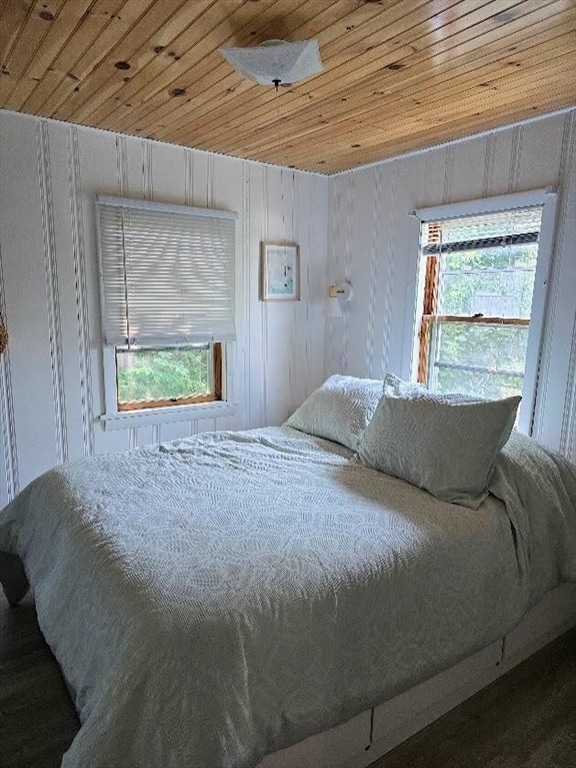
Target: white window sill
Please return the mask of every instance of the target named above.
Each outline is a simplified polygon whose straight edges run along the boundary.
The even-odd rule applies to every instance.
[[[237,405],[227,402],[162,407],[120,412],[107,413],[100,416],[100,420],[106,430],[116,430],[136,427],[187,421],[189,422],[198,419],[222,418],[234,415],[237,409]]]

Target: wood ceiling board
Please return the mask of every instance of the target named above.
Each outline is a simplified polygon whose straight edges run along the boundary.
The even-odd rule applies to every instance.
[[[217,86],[211,93],[216,97],[221,94],[226,84],[221,81],[230,73],[230,68],[219,52],[219,48],[237,44],[246,46],[251,40],[259,42],[252,33],[261,24],[265,26],[280,14],[290,33],[290,16],[294,17],[294,27],[297,28],[300,8],[306,3],[301,2],[299,6],[290,0],[263,0],[261,3],[249,3],[251,13],[247,16],[244,5],[240,10],[244,13],[238,13],[236,23],[221,30],[219,36],[205,36],[202,42],[204,56],[200,60],[184,54],[181,60],[166,68],[160,63],[159,75],[151,81],[148,75],[148,68],[142,71],[133,79],[127,92],[120,94],[123,100],[129,99],[134,109],[127,110],[123,104],[102,118],[106,125],[113,130],[129,131],[142,124],[145,130],[150,126],[158,125],[159,118],[169,121],[172,110],[180,111],[183,100],[199,98],[205,100],[211,85]],[[179,97],[174,97],[174,89],[185,91]],[[148,113],[155,113],[155,117],[142,120]],[[242,25],[240,30],[232,32],[233,28]]]
[[[7,108],[15,110],[20,109],[36,86],[47,73],[50,66],[64,46],[64,49],[77,28],[86,17],[93,0],[67,0],[61,11],[50,25],[41,42],[20,78],[17,86],[5,103]]]
[[[86,83],[92,81],[102,64],[108,75],[117,70],[111,68],[118,59],[110,55],[115,46],[116,46],[137,29],[142,18],[156,14],[159,21],[166,16],[169,5],[180,5],[187,0],[171,0],[161,8],[155,4],[155,0],[125,0],[119,12],[115,14],[98,38],[82,49],[74,36],[70,42],[69,49],[78,56],[69,73],[70,77],[64,79],[52,92],[45,86],[44,79],[38,84],[29,101],[36,100],[43,102],[36,109],[28,108],[28,102],[22,110],[50,117],[57,117],[59,107],[67,100],[84,101]],[[66,56],[66,51],[62,50],[62,55]]]
[[[453,121],[434,133],[428,129],[418,136],[413,133],[408,140],[395,141],[388,145],[380,145],[375,149],[364,150],[359,164],[357,151],[336,156],[328,161],[324,160],[325,154],[321,149],[314,160],[307,161],[305,170],[326,174],[345,172],[364,166],[395,158],[403,154],[420,151],[460,139],[472,137],[482,132],[497,129],[512,122],[508,108],[491,111],[490,117],[477,123],[474,134],[470,133],[467,120]],[[556,111],[558,107],[558,98],[552,98],[544,101],[541,108],[515,109],[514,114],[514,121],[521,121]],[[276,163],[286,165],[289,158],[276,159]],[[287,167],[298,168],[294,165]]]
[[[371,155],[371,149],[384,147],[384,137],[391,136],[393,143],[400,145],[406,135],[415,134],[414,128],[420,127],[424,133],[434,137],[441,136],[444,141],[449,140],[443,127],[458,120],[467,130],[460,135],[470,135],[478,130],[481,115],[492,106],[500,106],[503,112],[510,116],[517,113],[512,107],[530,103],[532,99],[541,99],[543,92],[547,96],[554,88],[559,68],[552,66],[535,81],[531,87],[525,87],[520,95],[513,85],[494,96],[486,95],[484,99],[476,97],[448,115],[441,111],[427,117],[427,121],[417,120],[390,126],[387,121],[383,127],[373,128],[365,128],[362,141],[355,154],[362,156],[362,163],[371,162],[365,158]],[[353,129],[347,136],[325,145],[318,143],[316,146],[310,143],[306,144],[306,149],[301,151],[302,163],[304,167],[320,156],[326,158],[345,156],[355,156],[349,136],[357,136],[359,131]],[[550,106],[554,110],[569,106],[573,103],[573,93],[562,90],[553,91],[559,95]],[[271,152],[266,155],[271,156],[274,162],[279,162],[277,152]],[[476,110],[476,118],[472,122],[469,116],[472,110]],[[423,147],[415,145],[416,149]]]
[[[53,114],[59,105],[89,74],[110,49],[110,40],[118,37],[118,25],[123,24],[126,29],[139,17],[147,5],[140,0],[99,0],[89,11],[85,21],[58,54],[22,106],[22,111],[43,114]]]
[[[566,82],[562,79],[565,74],[562,54],[557,59],[549,60],[544,67],[535,67],[521,73],[513,72],[507,77],[502,77],[497,80],[497,88],[473,88],[461,91],[454,91],[450,96],[455,100],[448,110],[441,97],[426,108],[414,107],[408,112],[401,109],[392,114],[387,111],[370,121],[350,120],[351,129],[348,135],[340,135],[339,141],[346,142],[356,135],[357,129],[383,131],[389,137],[388,125],[383,129],[383,116],[386,124],[396,119],[401,132],[406,118],[415,117],[422,124],[435,125],[455,116],[470,114],[470,111],[496,102],[510,94],[523,99],[524,93],[533,92],[533,85],[541,79],[548,79],[552,76],[559,89],[574,96],[574,87],[571,80]],[[574,52],[574,47],[570,46],[570,51]]]
[[[348,115],[348,101],[353,99],[359,84],[361,89],[364,82],[374,85],[375,90],[402,81],[408,67],[396,72],[385,69],[396,61],[424,61],[432,67],[433,57],[452,50],[457,57],[457,46],[484,36],[474,47],[488,42],[490,36],[498,37],[498,32],[510,24],[494,26],[490,16],[484,23],[478,21],[478,11],[472,20],[470,13],[461,18],[453,18],[444,29],[444,35],[439,39],[435,31],[428,32],[427,26],[423,24],[425,34],[419,38],[412,38],[402,51],[396,49],[380,55],[376,62],[347,74],[342,84],[334,77],[327,92],[329,99],[347,99],[338,105],[342,116]],[[272,110],[263,111],[259,110],[241,114],[238,121],[233,120],[233,111],[227,114],[224,128],[219,114],[215,123],[200,122],[195,133],[189,132],[177,137],[185,143],[193,143],[201,140],[202,135],[208,136],[213,143],[223,136],[227,143],[235,140],[239,147],[246,132],[243,127],[252,125],[251,118],[258,119],[260,127],[259,137],[281,111],[277,108],[276,113]],[[299,116],[310,111],[310,103],[305,92],[307,84],[298,92],[303,94],[283,103],[281,114],[283,118],[294,115]],[[527,12],[537,12],[532,21],[548,18],[548,13],[542,6],[542,0],[528,0],[520,5]],[[560,0],[559,4],[549,0],[559,13],[572,0]],[[500,1],[496,7],[493,2],[482,8],[484,14],[502,7]],[[452,9],[453,13],[469,8],[469,4],[459,3],[457,7]],[[315,77],[310,86],[316,87],[320,79]],[[176,134],[166,137],[176,141]],[[234,144],[230,142],[231,150],[235,151]],[[254,131],[250,129],[248,133],[254,136]],[[453,34],[445,36],[448,31]],[[412,50],[413,45],[418,51]],[[384,77],[384,83],[379,82]]]
[[[484,89],[461,94],[453,108],[448,111],[442,103],[438,102],[426,111],[414,111],[409,115],[403,115],[401,111],[394,115],[386,113],[380,120],[371,123],[350,121],[348,133],[341,134],[326,145],[333,149],[350,149],[360,129],[365,133],[360,147],[379,142],[385,137],[392,139],[406,135],[410,125],[424,127],[441,125],[449,120],[464,117],[473,110],[481,110],[491,104],[496,106],[500,103],[504,103],[512,97],[516,100],[529,98],[541,81],[558,83],[558,76],[562,69],[561,56],[559,59],[551,62],[544,68],[524,73],[523,77],[503,79],[497,92],[487,93]],[[567,95],[573,95],[572,85],[556,86],[558,91]],[[302,150],[301,154],[303,158],[307,157],[306,151]],[[308,147],[313,146],[311,142],[307,142]],[[323,146],[319,140],[318,146]]]
[[[323,172],[333,172],[441,142],[576,103],[575,0],[336,0],[83,0],[0,0],[0,53],[5,74],[0,75],[0,106],[219,152]],[[269,37],[318,38],[326,72],[280,92],[251,83],[233,70],[217,50],[223,45],[255,44]]]
[[[507,76],[513,77],[516,69],[530,70],[535,66],[559,55],[573,54],[576,37],[573,29],[556,36],[560,30],[566,30],[565,25],[551,29],[547,29],[535,38],[526,39],[525,43],[536,42],[534,46],[509,54],[508,45],[504,47],[505,56],[494,61],[488,56],[483,58],[489,60],[488,64],[473,68],[473,76],[463,81],[457,68],[445,67],[441,76],[437,67],[434,71],[434,76],[413,85],[407,98],[404,94],[403,85],[383,95],[376,109],[370,104],[338,118],[337,105],[331,110],[325,109],[325,115],[332,120],[332,131],[352,117],[357,122],[359,117],[363,117],[363,125],[373,124],[373,117],[379,122],[384,114],[387,122],[398,112],[405,118],[415,114],[425,114],[428,106],[441,101],[446,114],[450,114],[451,107],[445,101],[459,96],[461,92],[478,87],[487,88],[497,86],[500,79]],[[242,152],[249,155],[253,152],[261,153],[276,147],[289,139],[293,142],[297,140],[314,140],[314,134],[322,133],[324,127],[315,118],[307,127],[300,120],[289,134],[279,126],[273,141],[267,144],[260,143],[253,146],[243,145]],[[566,71],[566,83],[571,86],[574,81],[570,73]],[[480,65],[483,59],[477,59]],[[467,64],[465,71],[471,66]]]
[[[446,124],[435,131],[428,129],[412,135],[409,139],[402,141],[395,140],[386,145],[381,144],[369,150],[364,150],[361,165],[373,164],[383,160],[392,160],[399,155],[416,151],[421,151],[456,140],[470,137],[469,122],[467,117],[465,120],[456,120]],[[506,106],[484,112],[475,127],[474,134],[495,129],[512,122],[511,114],[515,115],[512,121],[521,121],[550,113],[570,105],[563,103],[556,93],[550,92],[550,98],[544,99],[538,107],[529,106],[523,108],[517,105],[510,111]],[[338,161],[323,162],[316,160],[318,167],[314,169],[321,173],[337,173],[346,172],[357,167],[357,152],[339,155]]]
[[[452,34],[456,31],[454,25],[459,22],[466,27],[473,24],[482,9],[476,11],[473,19],[470,14],[471,0],[456,3],[452,0],[441,4],[436,3],[433,7],[443,9],[443,13],[434,16],[431,4],[422,8],[420,16],[416,11],[386,26],[384,39],[381,32],[366,39],[365,46],[368,50],[361,54],[351,56],[343,63],[282,95],[282,115],[287,116],[303,108],[307,110],[327,93],[333,97],[339,95],[346,100],[355,89],[355,84],[363,78],[374,78],[389,74],[385,67],[395,65],[399,59],[414,53],[419,46],[425,47],[425,40],[440,42],[447,30]],[[252,99],[250,103],[234,101],[234,108],[227,113],[226,126],[234,130],[243,129],[257,120],[261,130],[265,128],[268,120],[274,119],[274,111],[270,107],[275,94],[268,93],[263,107],[259,100]],[[216,114],[216,120],[205,122],[199,120],[198,133],[216,138],[217,124],[222,125],[220,115]],[[503,0],[494,0],[484,6],[483,14],[501,9]],[[442,36],[438,26],[440,17],[445,24]],[[196,111],[194,117],[198,120],[199,115]],[[194,141],[195,137],[191,136],[189,140]]]
[[[10,49],[2,60],[2,77],[0,77],[0,103],[4,106],[11,95],[17,87],[27,67],[34,56],[44,37],[49,31],[53,23],[58,17],[58,13],[64,4],[66,0],[51,0],[47,8],[43,8],[41,0],[36,0],[30,11],[26,16],[21,25]],[[4,24],[0,19],[0,25]]]
[[[132,130],[139,125],[144,131],[153,130],[163,123],[172,125],[172,116],[176,116],[176,122],[186,126],[191,114],[196,115],[200,107],[207,105],[209,109],[213,109],[215,98],[220,104],[223,94],[244,92],[250,88],[254,93],[254,84],[238,75],[225,60],[219,51],[215,50],[212,55],[203,61],[204,67],[195,67],[185,72],[163,89],[156,88],[151,96],[149,88],[144,88],[138,95],[139,107],[129,111],[126,118],[118,122],[107,121],[108,126],[115,130]],[[354,7],[356,0],[336,3],[302,25],[301,21],[303,12],[318,5],[317,1],[313,4],[308,2],[295,8],[295,3],[290,0],[284,0],[263,12],[259,11],[256,26],[252,21],[225,44],[231,46],[244,46],[251,40],[258,43],[273,36],[274,18],[284,7],[288,13],[282,20],[288,37],[293,40],[314,37],[325,23],[333,24]],[[171,98],[172,86],[187,89],[185,105],[174,102]],[[259,30],[257,35],[253,36],[254,26]],[[188,83],[193,76],[193,87]],[[268,16],[272,17],[272,22],[268,23]]]
[[[115,120],[123,116],[122,107],[123,103],[137,109],[142,101],[137,96],[142,87],[149,87],[151,94],[166,87],[166,92],[172,93],[172,82],[177,74],[202,66],[203,60],[229,39],[231,28],[238,16],[238,11],[242,6],[239,1],[236,8],[227,15],[223,13],[223,8],[218,4],[212,6],[203,13],[183,32],[171,42],[166,51],[162,51],[150,58],[145,67],[138,61],[128,81],[124,85],[120,77],[116,100],[111,106],[110,101],[103,101],[97,110],[89,114],[83,114],[81,118],[98,122],[111,129]],[[259,6],[251,2],[250,6],[255,17]],[[264,6],[272,4],[276,0],[263,0]]]
[[[332,131],[336,131],[338,123],[352,116],[358,116],[375,109],[386,108],[396,95],[404,96],[409,85],[409,96],[414,102],[420,100],[423,94],[440,86],[445,87],[447,82],[469,72],[472,78],[477,78],[476,71],[486,66],[485,62],[504,62],[503,68],[508,70],[507,60],[512,59],[516,62],[523,62],[530,54],[529,49],[535,44],[546,41],[564,32],[574,33],[574,28],[570,29],[570,22],[576,24],[575,14],[565,13],[555,17],[557,25],[552,28],[547,20],[531,26],[529,32],[536,31],[537,35],[528,37],[525,30],[519,30],[516,34],[507,36],[490,44],[483,43],[482,38],[475,38],[465,46],[466,53],[438,66],[430,67],[429,58],[414,66],[407,65],[405,69],[388,75],[386,85],[379,91],[378,85],[370,81],[367,86],[363,80],[349,97],[344,107],[340,102],[338,94],[316,107],[312,115],[309,111],[300,111],[291,119],[290,126],[276,125],[273,134],[275,141],[282,140],[288,131],[292,138],[307,136],[311,132],[324,130],[325,121],[329,121]],[[241,151],[247,151],[251,148],[244,144]],[[235,138],[238,142],[243,136],[236,134]],[[260,149],[265,148],[260,141]],[[516,48],[512,53],[509,48]]]
[[[14,3],[9,0],[4,0],[0,9],[0,17],[3,21],[0,25],[0,63],[5,64],[7,58],[28,14],[28,9],[24,3]]]
[[[333,94],[341,86],[348,94],[350,79],[354,80],[381,70],[383,66],[382,57],[389,54],[386,48],[394,37],[419,25],[426,26],[432,23],[433,13],[430,3],[418,0],[411,14],[401,15],[396,6],[383,12],[371,21],[357,27],[340,39],[334,37],[331,44],[324,32],[316,34],[325,66],[325,72],[301,84],[280,93],[252,84],[246,89],[239,90],[224,102],[211,100],[202,105],[195,103],[193,113],[198,135],[206,135],[207,131],[216,135],[222,128],[221,108],[226,108],[226,125],[235,130],[257,122],[261,131],[279,110],[279,100],[282,99],[282,115],[289,115],[291,110],[310,107],[311,101],[322,96],[323,88]],[[353,50],[357,42],[352,36],[361,33],[369,35],[364,38],[363,54],[354,55]],[[458,4],[458,0],[436,0],[433,7],[444,11]],[[184,123],[177,121],[170,125],[170,132],[165,138],[170,141]],[[347,50],[349,54],[342,64],[341,58]],[[377,23],[385,25],[378,29]]]
[[[138,5],[138,0],[131,0],[132,10],[138,14],[129,26],[124,26],[124,14],[119,17],[122,26],[118,31],[116,37],[106,41],[106,53],[95,62],[88,74],[82,76],[76,66],[73,73],[81,79],[75,88],[67,92],[64,99],[60,101],[58,109],[48,114],[44,109],[43,114],[65,120],[73,120],[72,116],[75,111],[96,109],[103,100],[114,97],[114,88],[110,85],[119,81],[120,85],[128,74],[130,69],[119,69],[117,65],[136,54],[148,40],[149,30],[154,29],[154,40],[149,43],[148,49],[153,53],[153,47],[169,36],[171,31],[178,33],[173,27],[180,24],[182,14],[188,10],[192,17],[197,14],[199,5],[205,5],[214,0],[206,0],[192,4],[188,4],[186,0],[149,0]]]

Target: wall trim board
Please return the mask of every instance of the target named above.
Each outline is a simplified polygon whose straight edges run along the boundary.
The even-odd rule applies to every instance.
[[[512,132],[511,161],[510,159],[508,186],[508,192],[517,192],[522,149],[523,129],[523,124],[518,124],[513,127]]]
[[[543,436],[546,430],[545,419],[545,404],[551,396],[551,389],[554,385],[555,374],[552,370],[553,358],[554,330],[557,326],[557,317],[563,284],[561,279],[562,263],[562,254],[570,252],[571,247],[566,240],[566,229],[570,216],[570,203],[574,204],[574,190],[569,190],[569,181],[574,178],[574,154],[576,150],[576,110],[572,110],[564,119],[561,148],[560,152],[558,194],[560,198],[554,236],[554,244],[550,267],[542,348],[540,356],[537,385],[537,398],[533,434],[537,437]],[[574,372],[576,357],[574,334],[576,327],[576,314],[574,315],[572,334],[568,364],[568,377],[563,398],[564,405],[560,430],[560,436],[557,447],[562,453],[568,449],[569,426],[571,421],[571,403],[576,383]]]
[[[52,368],[53,403],[54,409],[57,456],[60,464],[68,460],[68,439],[66,421],[66,406],[64,386],[63,354],[59,289],[55,236],[55,218],[52,189],[52,180],[48,126],[47,121],[41,120],[36,124],[36,130],[39,182],[41,199],[46,288],[49,323],[48,333]]]
[[[560,441],[560,452],[568,457],[571,461],[576,463],[576,315],[575,315],[572,333],[572,339],[569,362],[567,387],[563,413]]]
[[[482,197],[488,197],[493,184],[493,179],[495,159],[495,145],[496,143],[495,136],[492,132],[487,138],[483,176],[482,191]]]
[[[125,197],[129,196],[128,170],[127,141],[126,136],[116,135],[115,139],[117,188],[120,197]],[[133,449],[138,445],[138,432],[137,427],[131,426],[128,429],[128,448]],[[102,369],[102,375],[101,379],[104,383],[104,373]],[[101,303],[101,313],[102,311],[102,298],[99,292]],[[105,386],[103,382],[102,392]]]
[[[394,257],[394,252],[396,237],[396,229],[399,211],[398,204],[398,165],[394,164],[391,170],[391,177],[388,192],[388,203],[394,225],[387,229],[386,246],[389,257],[387,258],[383,268],[384,289],[382,307],[383,338],[380,358],[382,377],[386,373],[389,367],[389,362],[392,327],[393,297],[395,286],[396,259]],[[375,216],[374,226],[379,226],[379,217]]]
[[[562,421],[560,440],[560,452],[570,456],[572,460],[576,461],[574,453],[576,449],[576,311],[573,324],[568,367],[568,376]],[[563,190],[563,211],[561,219],[561,238],[560,245],[563,245],[567,223],[570,216],[570,198],[569,179],[576,175],[576,110],[564,118],[566,122],[561,163],[563,174],[562,184]],[[572,205],[575,205],[576,192],[572,192]],[[576,213],[573,209],[572,214]]]
[[[3,447],[6,481],[6,501],[11,501],[20,489],[18,465],[17,437],[15,427],[10,358],[10,348],[8,347],[0,357],[0,421],[2,428]],[[8,328],[6,311],[5,288],[3,269],[2,248],[0,242],[0,315]]]
[[[379,268],[380,241],[381,229],[376,224],[382,204],[382,176],[381,169],[377,169],[375,173],[374,196],[372,211],[372,219],[373,223],[370,247],[370,265],[368,311],[368,322],[365,359],[366,376],[374,379],[373,363],[377,297],[377,287]]]
[[[82,185],[80,167],[78,132],[74,126],[70,126],[68,133],[68,167],[69,179],[71,223],[73,243],[73,255],[75,279],[78,338],[78,354],[80,378],[84,456],[92,455],[95,449],[91,359],[90,352],[90,331],[88,313],[88,300],[86,266],[86,249],[82,203]]]

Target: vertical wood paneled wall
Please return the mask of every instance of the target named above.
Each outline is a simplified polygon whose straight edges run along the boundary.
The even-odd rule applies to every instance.
[[[554,252],[549,284],[535,429],[538,437],[576,462],[576,109],[552,116],[333,177],[329,179],[329,240],[328,279],[332,280],[350,279],[355,293],[342,320],[327,320],[326,374],[339,372],[379,378],[388,370],[408,377],[414,333],[414,297],[416,293],[418,222],[408,214],[416,208],[538,188],[554,187],[559,193]]]
[[[327,183],[323,177],[41,119],[0,111],[0,311],[10,329],[9,351],[0,358],[0,508],[38,474],[57,463],[90,454],[173,439],[216,428],[243,428],[280,423],[324,377],[324,336],[323,301],[326,289]],[[233,396],[238,408],[236,417],[167,424],[105,432],[99,419],[104,407],[94,201],[96,193],[238,210],[237,298],[238,340],[229,361]],[[295,241],[301,245],[301,302],[265,303],[259,301],[259,252],[261,239]]]
[[[407,214],[416,207],[551,186],[560,192],[543,346],[536,431],[543,440],[576,461],[576,110],[571,111],[345,174],[327,178],[95,130],[0,111],[0,312],[10,328],[10,349],[0,359],[0,507],[46,468],[75,457],[162,441],[217,428],[243,428],[280,423],[327,375],[336,371],[378,378],[388,369],[408,377],[414,329],[414,301],[417,273],[417,222]],[[99,193],[238,210],[238,342],[230,364],[236,417],[105,432],[98,417],[104,409],[94,207],[94,196]],[[258,298],[260,241],[269,239],[297,241],[301,249],[302,301],[295,303],[262,303]],[[355,293],[342,320],[323,320],[322,311],[328,281],[350,279]]]

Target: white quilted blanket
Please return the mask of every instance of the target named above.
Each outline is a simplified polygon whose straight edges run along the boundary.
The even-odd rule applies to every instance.
[[[154,448],[91,458],[53,469],[32,483],[0,516],[0,549],[21,556],[34,589],[40,625],[73,691],[82,726],[62,764],[68,768],[109,768],[116,766],[199,768],[248,768],[267,754],[339,723],[405,689],[503,635],[519,620],[529,603],[563,579],[576,579],[576,478],[568,465],[544,452],[551,479],[544,482],[523,454],[523,442],[501,463],[493,487],[509,508],[491,496],[477,511],[438,501],[427,493],[353,462],[349,450],[283,427],[241,433],[215,433]],[[523,507],[516,487],[534,482],[543,490],[533,506]]]

